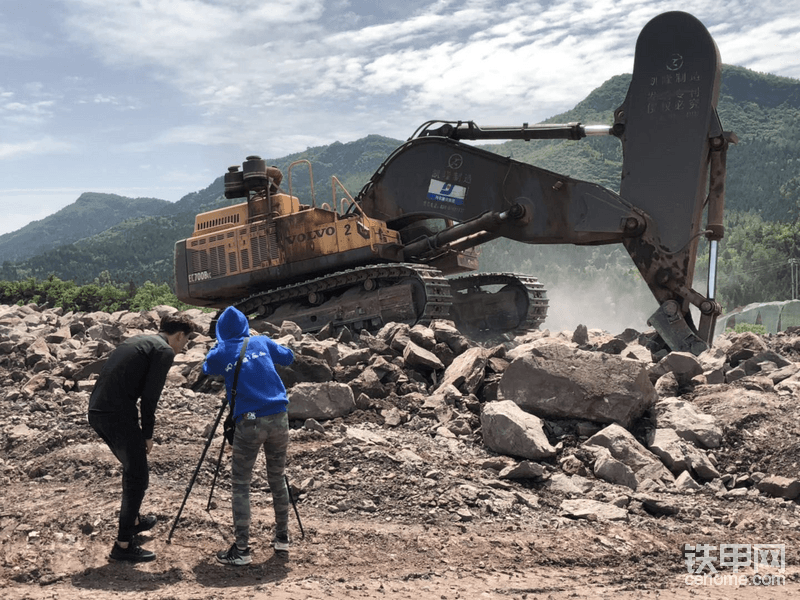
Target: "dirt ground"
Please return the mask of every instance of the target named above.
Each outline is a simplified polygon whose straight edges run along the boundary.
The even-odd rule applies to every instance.
[[[23,469],[39,477],[4,477],[0,518],[0,582],[4,599],[99,598],[146,594],[146,598],[186,600],[229,597],[231,592],[242,598],[533,598],[791,598],[800,591],[797,552],[800,542],[794,511],[778,520],[772,504],[718,508],[714,497],[697,500],[698,511],[714,518],[693,517],[693,513],[657,518],[647,515],[620,523],[571,520],[559,516],[559,498],[544,488],[525,490],[540,501],[538,506],[515,505],[515,509],[465,520],[432,509],[409,470],[369,469],[361,447],[294,430],[288,475],[294,486],[302,477],[318,481],[314,489],[300,493],[297,506],[306,537],[302,539],[296,519],[292,523],[295,543],[288,558],[279,557],[268,547],[272,522],[271,499],[262,479],[254,485],[253,565],[240,568],[217,565],[212,556],[231,542],[230,500],[225,456],[210,510],[206,510],[219,437],[210,448],[168,544],[167,540],[204,446],[202,427],[214,421],[215,396],[198,397],[194,414],[173,397],[161,411],[151,463],[151,485],[144,506],[161,521],[144,544],[159,554],[155,562],[139,565],[110,562],[107,557],[115,533],[120,478],[113,458],[82,423],[85,398],[70,406],[61,424],[71,435],[65,439],[45,430],[30,443]],[[682,556],[683,543],[784,543],[787,551],[786,584],[767,587],[720,585],[687,585]],[[424,469],[443,469],[451,482],[487,483],[487,476],[467,456],[460,465],[427,464]],[[371,496],[377,509],[336,511],[331,489],[356,498]],[[740,524],[744,514],[756,523],[755,529],[740,528],[718,516],[724,513]],[[415,436],[406,431],[408,447]]]
[[[150,464],[152,478],[142,511],[155,514],[160,521],[143,542],[159,556],[155,562],[137,565],[108,561],[116,530],[120,490],[119,466],[85,421],[89,392],[50,391],[31,399],[0,400],[0,421],[5,424],[0,443],[0,586],[3,599],[82,599],[140,597],[162,600],[241,598],[311,599],[334,598],[437,599],[484,598],[553,600],[591,598],[680,598],[789,599],[800,595],[800,504],[742,490],[738,495],[708,488],[694,494],[664,494],[661,499],[674,508],[661,514],[646,510],[632,493],[628,521],[568,519],[561,509],[564,493],[550,489],[546,481],[502,480],[485,463],[493,458],[476,436],[453,439],[435,434],[433,426],[417,415],[399,427],[387,427],[373,410],[359,410],[344,418],[324,423],[325,434],[292,423],[288,473],[305,536],[292,513],[291,530],[295,542],[288,557],[277,556],[269,546],[274,516],[261,457],[253,487],[252,565],[236,568],[216,564],[213,553],[231,544],[229,456],[224,456],[210,510],[207,505],[221,438],[219,430],[202,463],[179,520],[175,522],[221,402],[221,396],[168,385],[160,403]],[[720,472],[748,472],[758,468],[770,474],[798,477],[800,398],[740,388],[740,406],[725,405],[711,390],[695,390],[690,399],[726,425],[725,445],[717,451]],[[731,570],[720,571],[717,580],[694,581],[684,562],[684,544],[783,544],[787,569],[758,574],[775,585],[734,585]],[[615,491],[598,485],[594,498],[613,500]],[[559,441],[562,449],[579,443],[567,433]],[[557,460],[546,465],[549,473],[561,473]],[[752,566],[737,573],[755,581]]]

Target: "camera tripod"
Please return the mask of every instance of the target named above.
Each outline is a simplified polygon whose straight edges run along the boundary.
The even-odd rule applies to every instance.
[[[225,409],[228,404],[226,398],[221,405],[216,417],[214,423],[202,452],[197,466],[187,486],[183,500],[175,518],[167,539],[167,543],[170,543],[178,522],[195,482],[201,468],[207,452],[213,440],[216,431]],[[222,441],[206,509],[210,511],[213,494],[223,455],[226,442],[224,435]],[[285,483],[290,500],[296,516],[301,534],[301,539],[304,539],[305,535],[301,520],[291,488],[288,478],[284,473]]]

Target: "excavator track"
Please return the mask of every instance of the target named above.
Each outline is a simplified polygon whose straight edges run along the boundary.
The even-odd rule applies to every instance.
[[[468,275],[449,279],[454,300],[450,312],[450,317],[461,331],[472,334],[504,332],[505,333],[519,333],[538,328],[546,319],[548,304],[545,288],[535,277],[513,273],[487,273]]]
[[[427,266],[403,263],[360,267],[254,294],[232,305],[254,320],[263,319],[278,325],[284,321],[294,321],[305,333],[318,331],[330,323],[335,327],[349,326],[354,329],[377,330],[387,322],[398,322],[428,324],[436,318],[447,318],[452,300],[449,282],[439,270]]]

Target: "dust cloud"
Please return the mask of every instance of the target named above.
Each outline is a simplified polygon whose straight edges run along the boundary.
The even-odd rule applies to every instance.
[[[553,287],[544,281],[549,302],[548,315],[541,328],[552,332],[565,331],[573,332],[581,323],[590,329],[602,329],[613,335],[619,334],[629,327],[640,332],[648,330],[647,320],[659,306],[644,282],[640,279],[625,282],[596,279],[589,280],[581,279],[560,282]]]

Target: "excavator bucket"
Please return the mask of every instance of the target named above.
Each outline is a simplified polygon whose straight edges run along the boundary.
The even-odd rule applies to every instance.
[[[720,85],[721,61],[716,44],[703,24],[691,15],[683,12],[667,12],[651,20],[642,31],[637,42],[632,80],[625,100],[615,113],[615,128],[620,131],[624,157],[620,196],[647,215],[647,227],[644,236],[627,238],[623,242],[662,308],[649,320],[671,348],[699,352],[706,342],[693,334],[689,309],[697,246],[702,229],[701,221],[707,193],[711,141],[723,135],[716,111]],[[706,307],[713,312],[713,302]]]

